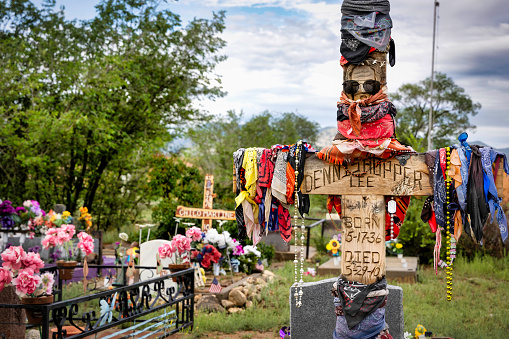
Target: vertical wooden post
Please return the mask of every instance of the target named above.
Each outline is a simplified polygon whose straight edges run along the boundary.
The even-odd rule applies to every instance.
[[[214,176],[212,175],[207,174],[205,177],[204,191],[203,208],[206,209],[212,209],[213,207],[213,200],[214,196],[215,196],[213,192],[214,182]],[[212,227],[212,220],[210,219],[206,219],[202,220],[202,231],[206,232],[207,231]]]
[[[350,281],[360,282],[366,284],[370,284],[375,282],[385,275],[385,203],[383,195],[342,195],[342,225],[343,229],[342,244],[342,257],[341,272]]]

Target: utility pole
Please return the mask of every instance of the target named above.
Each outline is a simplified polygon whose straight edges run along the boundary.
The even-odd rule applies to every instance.
[[[432,149],[433,145],[432,140],[433,118],[433,94],[434,72],[435,46],[436,32],[436,28],[437,8],[439,5],[438,1],[434,0],[434,10],[433,33],[432,54],[431,73],[430,96],[429,122],[428,127],[428,151]]]

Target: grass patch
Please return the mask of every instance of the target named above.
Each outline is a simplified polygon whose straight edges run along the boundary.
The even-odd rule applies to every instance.
[[[403,287],[404,301],[405,330],[413,333],[417,324],[422,324],[436,336],[450,336],[454,338],[476,339],[481,338],[505,338],[509,327],[509,292],[507,288],[509,281],[509,259],[497,259],[490,257],[479,258],[469,262],[461,257],[455,262],[453,278],[453,302],[447,302],[446,297],[445,271],[440,270],[438,276],[429,266],[421,267],[420,284],[389,283]],[[209,332],[232,333],[242,331],[273,331],[275,335],[282,326],[288,326],[290,322],[289,315],[289,290],[293,282],[293,263],[287,262],[283,268],[273,270],[281,278],[272,283],[263,291],[262,301],[241,314],[211,313],[213,314],[199,313],[195,315],[195,329],[189,337],[194,338],[206,337]],[[305,281],[316,281],[331,278],[325,276],[315,277],[305,276]]]
[[[404,304],[405,330],[413,333],[417,324],[422,324],[436,336],[450,336],[454,338],[506,338],[509,324],[509,292],[507,288],[509,281],[509,258],[499,259],[489,257],[477,258],[470,262],[460,257],[455,263],[453,273],[453,301],[447,302],[446,298],[446,273],[441,269],[436,277],[434,270],[428,267],[421,271],[422,283],[414,284],[394,284],[402,287],[404,292]]]

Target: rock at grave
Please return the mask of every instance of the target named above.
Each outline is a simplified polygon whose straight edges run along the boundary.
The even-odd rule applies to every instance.
[[[243,312],[242,311],[244,310],[241,308],[234,307],[229,309],[228,308],[228,312],[232,314],[233,313]]]
[[[245,294],[240,291],[236,289],[235,289],[231,291],[229,295],[229,300],[235,304],[236,306],[240,307],[244,306],[247,300]]]
[[[2,311],[2,320],[0,324],[0,332],[7,338],[17,339],[21,338],[25,338],[25,329],[26,317],[24,309],[4,308]],[[20,299],[16,294],[14,286],[6,286],[0,294],[0,304],[21,304]]]
[[[236,305],[232,302],[228,300],[222,300],[221,302],[222,306],[226,309],[229,309],[235,306]]]
[[[255,285],[266,285],[266,281],[264,279],[260,278],[256,278],[255,283]]]
[[[224,311],[224,309],[221,305],[217,299],[215,295],[205,295],[200,298],[196,304],[196,308],[199,310],[211,312],[220,312]]]
[[[253,306],[253,302],[249,300],[246,302],[246,303],[245,307],[248,308],[252,307]]]
[[[32,329],[27,332],[25,339],[41,339],[41,337],[39,331],[35,329]]]
[[[266,276],[275,276],[273,277],[277,276],[272,272],[268,270],[264,270],[263,275]]]
[[[62,214],[65,210],[66,212],[66,205],[62,204],[55,204],[53,209],[55,213]]]

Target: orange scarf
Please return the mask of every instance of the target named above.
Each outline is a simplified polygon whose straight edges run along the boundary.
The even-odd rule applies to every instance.
[[[349,105],[348,112],[350,124],[356,136],[360,136],[361,124],[361,114],[362,112],[360,106],[367,106],[380,103],[388,100],[387,96],[380,88],[380,91],[366,99],[360,100],[355,101],[347,97],[347,95],[343,92],[341,93],[340,102]]]

